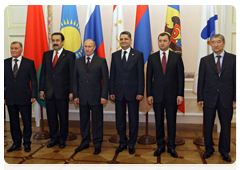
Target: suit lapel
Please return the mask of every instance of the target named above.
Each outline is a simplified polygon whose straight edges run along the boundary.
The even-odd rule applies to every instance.
[[[55,66],[55,68],[58,64],[59,63],[65,58],[66,54],[66,50],[63,49],[63,50],[57,61],[57,62]]]
[[[84,56],[81,58],[82,62],[83,65],[85,70],[88,70],[86,64],[86,56]]]
[[[132,62],[133,59],[135,54],[134,55],[134,51],[131,47],[129,54],[128,59],[127,61],[125,71],[127,69]]]
[[[230,59],[228,54],[226,51],[224,57],[222,64],[221,75],[223,73],[227,65],[228,64]]]
[[[169,69],[169,66],[173,59],[172,53],[169,49],[169,55],[168,56],[166,68],[165,75],[166,75]]]
[[[212,66],[214,71],[218,74],[217,66],[216,66],[213,53],[209,56],[209,62],[211,66]]]
[[[11,73],[13,74],[11,74],[14,79],[13,71],[12,62],[12,57],[9,61],[8,65],[9,65],[10,74]]]
[[[92,59],[89,66],[88,71],[90,69],[93,64],[94,66],[94,64],[96,61],[97,60],[95,54],[92,58]],[[86,65],[86,64],[85,63],[85,65]]]
[[[119,63],[122,70],[124,70],[123,67],[121,58],[122,50],[120,50],[116,53],[118,53],[116,59],[116,63]]]
[[[162,62],[161,61],[160,55],[160,51],[158,51],[156,55],[157,59],[156,57],[157,61],[157,63],[160,67],[159,66],[160,72],[163,76]]]

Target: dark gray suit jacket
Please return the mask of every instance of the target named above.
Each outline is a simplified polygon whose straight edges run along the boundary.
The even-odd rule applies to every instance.
[[[99,56],[94,55],[89,66],[89,68],[87,68],[85,58],[85,56],[80,58],[75,61],[74,72],[73,94],[74,99],[79,98],[80,105],[86,105],[88,101],[89,105],[99,105],[101,102],[101,98],[108,99],[109,81],[109,75],[107,63],[105,58],[97,57]]]
[[[15,105],[13,104],[20,105],[27,105],[31,103],[31,98],[37,98],[37,83],[36,72],[34,64],[34,61],[31,60],[23,57],[16,78],[14,78],[12,68],[12,58],[5,59],[4,62],[4,99],[6,100],[6,104],[9,105]],[[31,83],[31,89],[30,86],[30,81]]]

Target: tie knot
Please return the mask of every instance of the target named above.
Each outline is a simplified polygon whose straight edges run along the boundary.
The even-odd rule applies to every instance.
[[[220,57],[222,56],[217,56],[218,59],[222,58]]]
[[[165,52],[163,52],[164,57],[165,56]]]
[[[14,59],[15,63],[17,63],[18,59]]]
[[[90,60],[90,57],[87,57],[88,60]]]
[[[128,53],[126,52],[128,51],[124,51],[124,54]]]

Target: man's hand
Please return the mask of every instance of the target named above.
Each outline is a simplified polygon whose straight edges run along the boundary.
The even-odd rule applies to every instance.
[[[199,101],[198,104],[202,109],[204,106],[204,101]]]
[[[79,104],[79,98],[75,98],[74,101],[75,106],[77,107]]]
[[[143,98],[143,96],[141,95],[137,95],[136,100],[137,100],[141,101]]]
[[[151,105],[154,103],[153,100],[153,96],[149,96],[147,99],[148,104]]]
[[[69,96],[69,100],[72,101],[73,99],[73,93],[70,93]]]
[[[40,92],[40,98],[41,100],[45,100],[45,93],[44,92]]]
[[[114,95],[110,95],[111,100],[115,101],[115,95],[113,94]]]
[[[36,98],[31,98],[31,101],[32,103],[36,101]]]
[[[102,105],[106,103],[108,101],[106,99],[102,98],[101,99],[101,103]]]
[[[233,108],[236,109],[236,101],[233,101]]]
[[[183,101],[183,97],[178,96],[177,99],[177,105],[181,105]]]

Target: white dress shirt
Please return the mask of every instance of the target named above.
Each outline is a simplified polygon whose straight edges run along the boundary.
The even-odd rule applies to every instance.
[[[130,46],[127,50],[123,50],[122,48],[121,58],[122,60],[124,53],[124,51],[128,52],[125,54],[126,60],[127,62],[128,60],[128,59],[130,52],[131,48]]]
[[[20,65],[22,60],[22,56],[21,55],[17,58],[18,62],[17,60],[18,70],[20,67]],[[13,70],[15,62],[14,60],[16,59],[13,57],[12,58],[12,70]]]
[[[168,60],[169,51],[169,49],[165,51],[166,60],[166,64]],[[160,50],[160,60],[162,64],[163,51],[161,50]]]
[[[85,54],[85,60],[87,65],[88,60],[87,57],[91,58],[89,60],[90,64],[94,55],[94,53],[90,56],[86,56]]]
[[[63,50],[63,46],[58,52],[57,56],[58,54],[58,58],[59,58]],[[56,54],[56,53],[55,49],[53,52],[52,61],[53,63],[54,58]]]

